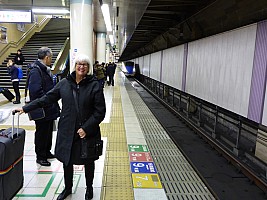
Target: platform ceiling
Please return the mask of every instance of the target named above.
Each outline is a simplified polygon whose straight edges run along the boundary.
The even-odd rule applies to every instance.
[[[267,19],[267,0],[183,0],[93,0],[94,16],[94,28],[95,32],[106,32],[105,26],[100,7],[100,2],[106,3],[110,5],[111,11],[112,24],[115,35],[115,44],[120,56],[120,60],[127,60],[144,55],[168,48],[205,37],[257,22]],[[0,9],[4,9],[8,8],[15,9],[19,9],[35,7],[42,7],[65,8],[69,9],[70,0],[0,0]]]

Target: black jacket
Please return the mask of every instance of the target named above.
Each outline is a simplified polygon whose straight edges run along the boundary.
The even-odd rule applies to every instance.
[[[12,65],[13,66],[7,67],[7,72],[8,70],[9,75],[11,75],[11,80],[18,79],[18,70],[16,66]]]
[[[51,76],[47,71],[47,67],[39,61],[37,59],[31,66],[30,73],[29,71],[28,78],[28,87],[30,99],[32,101],[43,96],[54,87],[53,80]],[[54,103],[49,105],[46,105],[44,108],[46,118],[40,120],[54,120],[58,118],[60,113],[58,112],[60,111],[59,106],[57,102]],[[39,69],[36,68],[37,65],[40,69],[42,73],[40,73]]]
[[[80,139],[77,132],[78,128],[83,128],[86,133],[86,139],[89,141],[93,141],[101,138],[99,123],[104,119],[106,110],[103,90],[94,76],[87,76],[78,84],[76,84],[75,77],[75,72],[74,72],[66,78],[62,79],[55,87],[44,96],[23,107],[23,109],[26,113],[38,107],[42,107],[48,104],[62,100],[62,109],[58,125],[57,142],[56,140],[55,154],[58,160],[67,165],[72,160],[73,164],[84,164],[85,161],[79,158],[80,152]],[[76,110],[72,89],[77,90],[78,96],[77,100],[79,105],[81,120],[79,120],[79,116]],[[82,122],[80,126],[80,121]]]
[[[21,54],[20,55],[16,54],[16,57],[15,55],[14,60],[15,64],[19,65],[23,65],[23,63],[25,60],[24,56]],[[19,57],[20,60],[18,60]]]
[[[116,70],[116,66],[112,64],[108,64],[106,71],[106,74],[109,75],[114,75]]]

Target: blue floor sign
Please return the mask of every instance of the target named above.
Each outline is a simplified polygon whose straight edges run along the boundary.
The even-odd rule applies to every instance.
[[[130,162],[131,166],[131,172],[134,173],[157,173],[156,168],[153,162]]]

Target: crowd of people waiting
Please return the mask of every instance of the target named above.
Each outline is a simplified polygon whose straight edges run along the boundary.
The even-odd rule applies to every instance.
[[[116,69],[117,65],[113,62],[106,63],[102,62],[100,65],[99,61],[96,61],[93,67],[94,71],[94,75],[95,75],[99,82],[102,86],[104,89],[105,83],[106,81],[107,83],[107,85],[110,86],[110,85],[114,86],[114,76]]]

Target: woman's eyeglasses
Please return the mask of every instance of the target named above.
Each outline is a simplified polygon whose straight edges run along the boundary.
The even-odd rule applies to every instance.
[[[76,63],[77,66],[82,67],[83,66],[84,67],[88,67],[88,64],[86,63]]]

